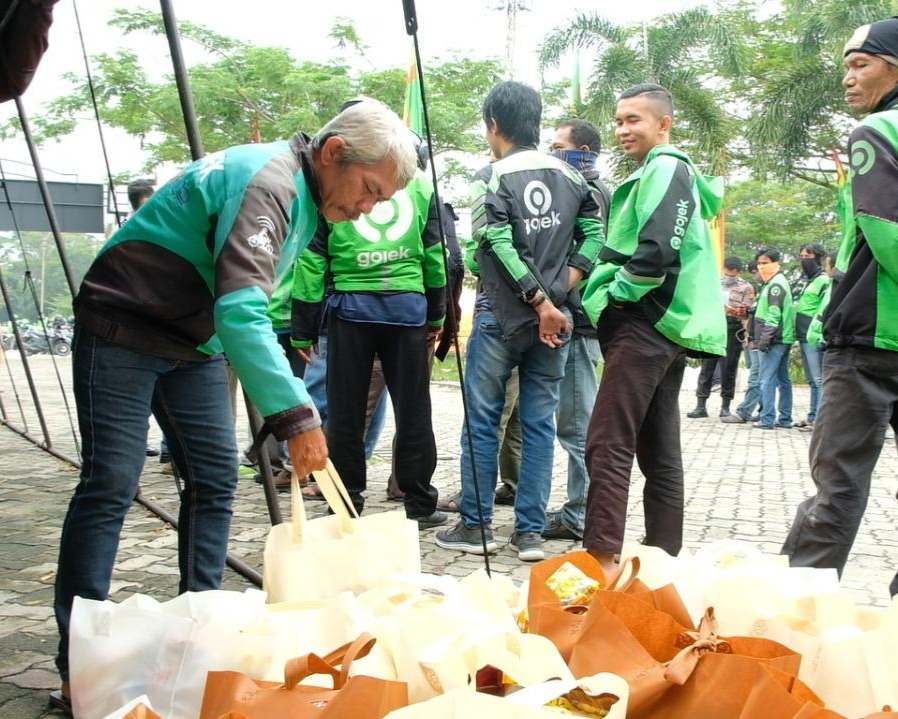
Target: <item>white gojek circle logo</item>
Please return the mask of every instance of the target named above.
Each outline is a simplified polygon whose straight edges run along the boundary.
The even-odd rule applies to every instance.
[[[546,184],[538,180],[533,180],[527,184],[524,190],[524,203],[528,211],[533,215],[538,216],[545,215],[551,207],[552,201],[552,196],[550,191]]]
[[[397,241],[406,234],[410,228],[414,219],[414,210],[411,198],[406,191],[399,191],[389,200],[376,204],[371,212],[353,221],[354,227],[363,238],[373,243],[379,242],[385,239],[391,241]]]

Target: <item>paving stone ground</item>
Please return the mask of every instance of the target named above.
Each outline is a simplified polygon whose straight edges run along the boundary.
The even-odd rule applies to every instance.
[[[55,715],[46,709],[47,690],[58,686],[53,664],[57,636],[52,611],[53,586],[60,529],[68,499],[77,481],[77,472],[5,427],[0,429],[0,719],[29,719]],[[747,425],[723,425],[715,418],[690,421],[683,416],[682,437],[687,493],[685,536],[688,549],[725,537],[751,541],[765,551],[778,552],[799,501],[812,491],[807,454],[809,435],[795,430],[759,431]],[[878,464],[866,516],[842,582],[859,603],[882,606],[888,602],[887,586],[898,565],[898,457],[895,444],[888,441]],[[164,600],[174,596],[178,585],[175,531],[135,503],[126,519],[112,589],[112,598],[120,601],[136,591]],[[451,385],[434,385],[432,390],[439,461],[434,483],[449,494],[457,487],[459,440],[462,414],[459,389]],[[262,487],[246,479],[239,485],[231,536],[231,552],[259,569],[268,522]],[[31,366],[54,447],[73,456],[76,452],[63,397],[50,356],[35,356]],[[17,353],[8,353],[8,367],[0,367],[0,400],[10,421],[40,437],[41,430]],[[426,570],[463,576],[482,565],[481,559],[437,549],[430,530],[422,535],[422,558]],[[369,471],[369,506],[371,511],[397,511],[397,505],[385,501],[390,431],[389,422]],[[149,458],[142,479],[143,492],[177,513],[174,478],[160,473],[158,462]],[[634,468],[628,523],[628,540],[642,537],[642,475]],[[530,570],[506,547],[492,558],[492,569],[523,580]],[[566,476],[566,456],[557,446],[552,505],[561,503]],[[497,507],[496,534],[506,538],[511,532],[512,509]],[[808,401],[807,388],[795,387],[796,419],[804,415]],[[224,588],[242,589],[250,585],[243,577],[228,569]],[[56,358],[63,386],[69,388],[69,358]],[[555,541],[545,545],[552,554],[573,549],[575,543]],[[693,406],[692,393],[685,389],[680,399],[683,413]],[[288,512],[288,496],[281,496],[282,511]],[[718,407],[716,395],[709,403],[713,414]],[[158,429],[150,436],[158,443]]]

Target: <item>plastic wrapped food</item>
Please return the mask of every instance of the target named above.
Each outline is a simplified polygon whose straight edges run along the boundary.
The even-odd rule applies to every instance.
[[[593,595],[601,586],[599,581],[590,577],[570,562],[565,562],[546,580],[546,584],[557,596],[562,606],[572,606],[589,604]]]

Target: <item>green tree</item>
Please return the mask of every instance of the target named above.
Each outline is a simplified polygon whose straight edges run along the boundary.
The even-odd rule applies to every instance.
[[[729,145],[738,135],[739,126],[726,108],[729,84],[725,79],[743,72],[750,58],[740,30],[744,20],[742,11],[712,13],[702,8],[661,16],[644,25],[617,25],[596,14],[580,13],[569,24],[555,29],[547,36],[540,50],[540,62],[543,67],[555,66],[567,52],[577,49],[593,49],[594,56],[586,100],[579,112],[586,119],[605,129],[609,146],[614,148],[618,175],[633,169],[616,148],[610,127],[619,93],[633,84],[652,82],[668,87],[675,97],[677,112],[672,140],[692,153],[694,159],[716,174],[725,173],[729,166]]]
[[[212,152],[236,144],[289,137],[299,129],[313,133],[338,112],[346,99],[362,94],[377,97],[401,114],[406,82],[406,69],[386,69],[354,73],[346,62],[324,64],[294,59],[286,49],[254,46],[217,33],[201,25],[187,22],[180,24],[181,36],[204,47],[209,59],[189,69],[200,130],[206,151]],[[141,138],[149,156],[145,170],[165,161],[181,163],[189,160],[188,145],[175,84],[170,75],[155,83],[144,70],[152,61],[126,48],[116,52],[97,55],[92,59],[95,90],[103,122]],[[425,69],[435,152],[481,150],[483,142],[478,133],[480,100],[500,77],[499,61],[451,57]],[[59,139],[74,130],[79,118],[93,111],[86,79],[70,73],[66,78],[74,85],[71,92],[50,102],[45,112],[33,119],[39,140]],[[110,24],[124,34],[136,32],[164,33],[160,15],[153,12],[116,10]],[[350,22],[340,19],[330,33],[339,49],[363,55],[366,47]]]
[[[835,209],[836,196],[833,190],[810,183],[797,180],[785,183],[756,180],[750,180],[731,184],[725,193],[726,227],[726,254],[739,256],[744,261],[752,259],[757,252],[766,247],[774,247],[783,252],[785,263],[795,262],[801,245],[813,242],[821,243],[828,251],[837,249],[840,241],[839,221]]]
[[[42,307],[44,316],[71,315],[71,296],[61,262],[51,234],[42,232],[22,232],[21,241],[10,233],[0,233],[0,261],[5,281],[10,292],[12,308],[17,317],[33,322],[38,321],[38,307]],[[67,256],[76,284],[79,284],[105,239],[101,236],[65,233],[63,237]],[[6,308],[0,308],[0,319],[7,319]]]
[[[826,171],[832,151],[843,147],[853,121],[844,102],[842,54],[844,44],[858,26],[893,15],[898,8],[893,0],[786,0],[780,12],[764,21],[750,20],[746,22],[745,35],[752,38],[755,57],[750,69],[738,83],[751,109],[746,135],[751,149],[747,162],[758,176],[770,175],[781,179],[798,178],[825,185],[834,183],[834,174]]]

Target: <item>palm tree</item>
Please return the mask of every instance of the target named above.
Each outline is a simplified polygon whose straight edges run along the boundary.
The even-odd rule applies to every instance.
[[[726,174],[730,163],[730,144],[738,135],[739,125],[729,108],[729,78],[744,72],[750,57],[740,31],[741,16],[736,13],[713,14],[703,8],[660,16],[645,25],[619,26],[596,14],[579,13],[568,25],[553,30],[546,38],[540,50],[540,63],[543,68],[555,66],[569,50],[589,48],[595,50],[586,103],[574,112],[604,129],[610,140],[610,126],[619,93],[631,85],[649,82],[660,84],[672,92],[678,110],[672,140],[690,152],[695,161],[714,174]],[[632,168],[614,143],[610,143],[617,175]]]
[[[832,173],[821,172],[820,168],[827,165],[832,151],[843,146],[852,122],[844,103],[842,86],[842,47],[857,27],[894,14],[896,3],[888,0],[786,0],[782,13],[759,25],[758,54],[751,73],[752,86],[748,91],[756,108],[746,128],[755,174],[761,176],[771,174],[779,179],[798,178],[829,186]]]

